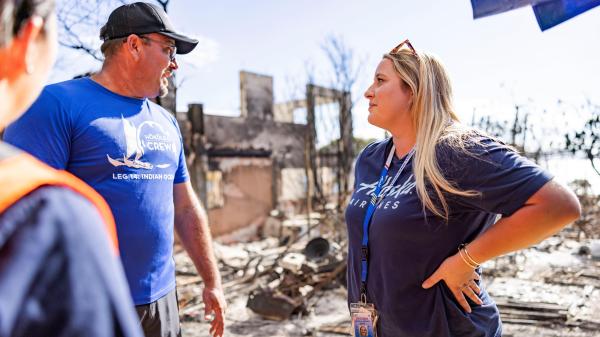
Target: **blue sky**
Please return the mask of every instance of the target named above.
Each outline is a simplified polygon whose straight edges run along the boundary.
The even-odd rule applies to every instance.
[[[483,113],[486,109],[501,111],[521,102],[534,101],[542,105],[550,105],[558,99],[577,104],[585,97],[595,99],[600,93],[600,8],[593,9],[542,34],[529,7],[473,21],[470,0],[422,1],[362,1],[354,0],[290,1],[281,0],[227,1],[214,2],[185,0],[170,0],[169,14],[175,26],[182,31],[200,38],[201,44],[192,55],[179,57],[181,65],[178,80],[183,82],[179,91],[178,107],[183,110],[190,102],[202,102],[208,112],[234,115],[239,112],[239,87],[238,72],[242,69],[274,76],[276,102],[290,98],[290,82],[301,85],[306,82],[306,65],[312,63],[318,82],[329,69],[320,47],[326,36],[333,34],[342,37],[346,43],[364,63],[363,71],[353,94],[357,98],[362,95],[382,54],[405,38],[409,38],[415,47],[438,55],[446,65],[453,81],[457,108],[464,118],[470,118],[474,106]],[[52,76],[52,81],[67,79],[76,71],[95,69],[100,66],[80,57],[71,57],[66,71],[64,66]],[[355,109],[357,131],[368,135],[376,131],[363,126],[366,117],[365,100],[360,98]]]
[[[183,64],[180,74],[185,80],[180,91],[179,105],[183,107],[190,101],[201,101],[210,112],[235,113],[239,108],[238,70],[244,69],[274,76],[276,100],[286,100],[285,88],[289,77],[303,84],[306,62],[312,63],[319,74],[328,70],[320,45],[326,36],[332,34],[342,36],[348,46],[354,49],[357,56],[366,60],[362,76],[357,85],[355,97],[362,95],[382,54],[405,38],[409,38],[415,47],[437,54],[443,60],[453,80],[457,107],[462,116],[469,119],[473,108],[500,110],[531,100],[543,105],[554,103],[558,98],[576,104],[585,97],[594,98],[600,94],[600,8],[594,9],[542,34],[529,7],[474,21],[469,0],[431,1],[278,1],[220,1],[218,5],[202,1],[174,1],[169,10],[175,24],[184,31],[210,40],[209,56],[194,69]],[[368,135],[372,132],[360,127],[366,117],[365,100],[359,100],[355,111],[357,128]]]
[[[328,35],[341,36],[359,59],[364,60],[363,70],[353,93],[356,103],[353,113],[355,133],[364,137],[380,137],[382,132],[366,123],[366,101],[361,97],[382,54],[404,39],[409,38],[415,47],[438,55],[446,66],[453,82],[457,112],[464,119],[470,120],[475,108],[478,115],[490,114],[499,118],[512,115],[514,105],[528,105],[532,112],[555,109],[557,100],[564,101],[563,107],[576,107],[587,99],[600,103],[600,8],[596,8],[542,33],[538,27],[531,8],[527,7],[474,21],[469,0],[422,1],[378,0],[367,1],[349,0],[294,1],[278,0],[225,0],[216,2],[183,0],[171,0],[168,11],[174,25],[183,32],[200,38],[200,46],[192,54],[179,57],[178,81],[182,82],[178,94],[178,110],[184,110],[189,102],[203,103],[207,113],[239,115],[239,71],[244,70],[273,75],[276,102],[292,98],[292,86],[300,87],[306,83],[307,64],[311,64],[318,84],[327,84],[325,75],[329,69],[320,46]],[[75,73],[99,68],[99,64],[64,51],[51,78],[52,82],[67,79]],[[581,122],[578,118],[561,119],[555,116],[539,122],[557,127],[560,132]],[[97,32],[88,37],[96,40]]]

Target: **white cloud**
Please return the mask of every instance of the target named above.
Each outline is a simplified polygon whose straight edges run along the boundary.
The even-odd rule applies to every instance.
[[[214,40],[206,37],[200,36],[192,36],[200,41],[194,50],[188,54],[178,56],[178,60],[185,66],[185,65],[189,66],[191,71],[199,70],[208,65],[218,60],[219,54],[219,44]]]

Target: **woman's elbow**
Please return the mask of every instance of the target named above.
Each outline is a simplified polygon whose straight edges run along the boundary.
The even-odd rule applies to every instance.
[[[581,206],[577,197],[568,187],[554,181],[550,181],[548,191],[550,195],[548,202],[547,208],[556,220],[564,226],[578,219],[582,214]]]
[[[565,223],[570,223],[575,221],[581,217],[582,211],[580,203],[575,195],[570,190],[569,193],[568,201],[566,201],[564,206],[563,215],[565,218]]]

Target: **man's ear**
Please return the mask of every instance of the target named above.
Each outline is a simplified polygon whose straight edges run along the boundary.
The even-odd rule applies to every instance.
[[[35,42],[40,36],[43,27],[44,21],[40,16],[33,16],[28,20],[13,39],[5,46],[6,60],[0,68],[0,77],[5,78],[15,78],[25,73],[30,74],[34,72],[35,64],[35,60],[39,58],[38,50],[35,46]]]
[[[143,44],[142,38],[134,34],[132,34],[127,37],[126,43],[126,47],[129,54],[136,61],[140,59],[142,51],[141,45]]]

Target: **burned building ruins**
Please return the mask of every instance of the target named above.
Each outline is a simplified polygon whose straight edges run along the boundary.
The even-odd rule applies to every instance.
[[[353,158],[352,147],[352,132],[351,99],[349,93],[310,84],[306,85],[306,99],[274,104],[273,77],[242,71],[240,75],[240,99],[241,113],[239,117],[229,117],[204,114],[202,104],[190,104],[188,111],[179,118],[184,139],[192,184],[206,206],[213,234],[217,236],[245,229],[252,231],[261,226],[272,210],[277,209],[289,214],[309,212],[316,206],[328,203],[334,207],[341,205],[349,189],[350,172]],[[317,129],[315,120],[320,105],[336,105],[337,119],[339,123],[339,136],[325,149],[317,149]],[[306,123],[294,123],[294,111],[300,111],[306,115]]]

